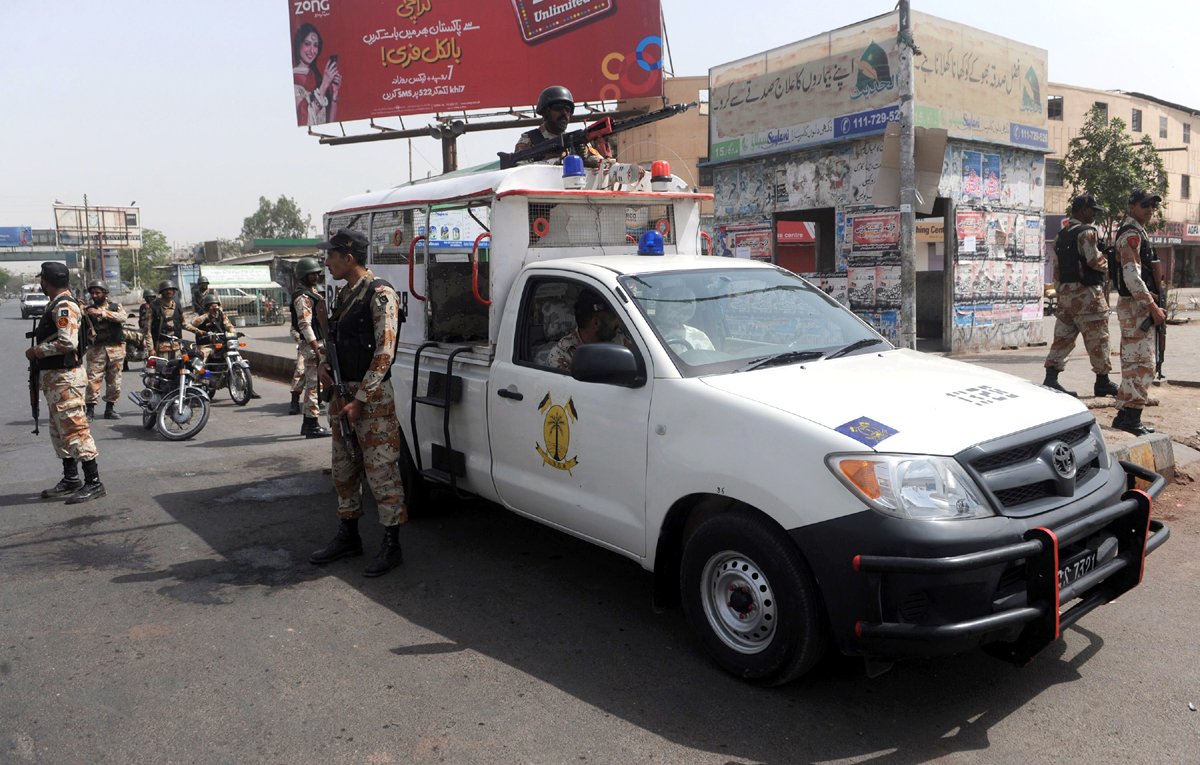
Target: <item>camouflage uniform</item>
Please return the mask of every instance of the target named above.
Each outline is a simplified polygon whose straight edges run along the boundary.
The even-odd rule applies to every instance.
[[[316,419],[320,413],[318,401],[318,371],[320,362],[319,353],[311,348],[310,343],[318,339],[313,326],[313,299],[308,296],[316,294],[305,290],[296,293],[292,306],[298,330],[293,332],[298,338],[298,348],[297,371],[293,377],[293,390],[297,390],[296,385],[297,376],[302,375],[301,411],[304,417]]]
[[[1121,334],[1121,385],[1115,401],[1118,409],[1143,409],[1146,405],[1148,388],[1152,381],[1155,366],[1156,336],[1153,329],[1146,331],[1139,326],[1149,315],[1156,300],[1142,277],[1141,246],[1148,236],[1144,228],[1132,217],[1127,217],[1122,227],[1131,227],[1117,238],[1116,246],[1123,279],[1131,296],[1121,296],[1118,301],[1117,312]]]
[[[97,338],[86,352],[86,369],[87,381],[86,404],[94,406],[99,399],[101,383],[105,384],[105,402],[115,404],[120,398],[122,374],[126,352],[122,325],[128,316],[122,306],[113,303],[106,298],[102,306],[88,306],[100,311],[99,316],[89,318],[96,330]]]
[[[294,393],[299,393],[303,391],[305,386],[306,372],[306,364],[299,333],[295,330],[290,331],[293,340],[297,345],[297,356],[290,389]]]
[[[1079,282],[1060,282],[1059,258],[1055,257],[1053,263],[1058,304],[1052,344],[1044,364],[1045,368],[1061,371],[1065,368],[1068,356],[1074,349],[1078,335],[1082,332],[1093,372],[1098,375],[1106,375],[1111,372],[1108,312],[1103,285],[1090,286]],[[1078,235],[1077,242],[1079,251],[1086,261],[1086,267],[1101,273],[1107,272],[1107,259],[1098,248],[1096,230],[1090,226]],[[1071,217],[1067,225],[1067,230],[1085,224]]]
[[[140,328],[145,337],[146,347],[148,353],[173,360],[180,350],[180,342],[160,339],[162,335],[171,335],[181,338],[184,327],[181,310],[178,305],[178,298],[167,303],[161,296],[152,302],[142,316]],[[156,312],[161,313],[163,318],[159,326],[155,326],[156,322]]]
[[[85,412],[84,392],[87,385],[87,376],[81,363],[71,368],[57,369],[42,369],[39,373],[39,385],[46,397],[51,442],[58,458],[88,462],[96,459],[97,451]],[[83,313],[68,291],[55,298],[46,309],[46,315],[52,317],[57,332],[37,346],[39,356],[43,359],[66,356],[68,364],[77,352],[77,343]]]
[[[376,277],[368,269],[358,283],[340,288],[338,295],[338,311],[334,318],[340,320],[364,300],[368,300],[374,331],[374,355],[361,381],[346,380],[348,393],[363,404],[360,417],[352,427],[358,441],[361,457],[353,462],[345,449],[340,428],[334,428],[332,447],[332,478],[338,498],[338,515],[345,520],[362,516],[360,505],[361,482],[364,472],[377,503],[380,523],[385,526],[394,526],[408,521],[404,490],[399,470],[400,437],[392,385],[389,376],[394,357],[399,325],[399,302],[393,288],[384,284],[372,290],[367,289]]]
[[[235,327],[222,310],[219,309],[215,317],[209,315],[207,311],[200,312],[192,317],[184,327],[197,335],[197,343],[196,348],[206,363],[210,354],[215,350],[211,342],[200,343],[200,337],[207,334],[236,333]]]

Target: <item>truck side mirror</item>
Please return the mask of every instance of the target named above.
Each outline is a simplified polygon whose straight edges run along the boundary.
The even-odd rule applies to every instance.
[[[634,352],[623,345],[614,343],[593,343],[578,346],[572,358],[571,376],[578,381],[607,384],[633,388],[643,386],[646,381],[645,373],[641,370]]]

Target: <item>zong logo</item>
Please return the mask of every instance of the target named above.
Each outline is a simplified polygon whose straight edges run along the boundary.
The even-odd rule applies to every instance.
[[[330,0],[293,0],[294,10],[294,15],[301,15],[305,13],[328,13],[330,8]]]

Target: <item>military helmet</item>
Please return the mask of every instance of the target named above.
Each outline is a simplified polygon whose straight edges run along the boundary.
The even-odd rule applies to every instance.
[[[161,293],[169,289],[174,290],[178,290],[177,284],[172,280],[167,279],[160,281],[158,288],[158,293],[162,294]]]
[[[535,111],[539,116],[544,116],[549,107],[556,103],[566,103],[573,113],[575,105],[572,93],[565,86],[555,85],[544,89],[539,96]]]
[[[312,257],[302,257],[297,261],[295,269],[295,274],[298,279],[302,279],[307,276],[314,273],[321,273],[322,267],[316,258]]]
[[[157,294],[152,290],[147,288],[143,290],[142,296],[144,300],[150,300],[154,298]]]
[[[106,293],[110,292],[107,287],[103,281],[97,280],[92,280],[87,286],[87,291],[90,292],[95,289],[99,289]]]
[[[208,285],[210,282],[206,276],[201,275],[197,281],[197,285]]]
[[[201,302],[202,306],[206,308],[210,305],[215,304],[220,305],[220,299],[215,294],[211,294],[211,293],[204,296]]]

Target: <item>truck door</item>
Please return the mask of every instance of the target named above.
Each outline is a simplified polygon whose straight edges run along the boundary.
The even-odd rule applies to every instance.
[[[513,510],[637,556],[646,555],[645,513],[647,433],[652,381],[638,388],[579,382],[567,370],[553,366],[564,355],[553,350],[576,337],[575,303],[582,290],[615,314],[621,329],[615,340],[627,339],[628,317],[606,289],[570,275],[530,277],[523,288],[512,353],[494,361],[488,406],[493,475],[496,488],[504,503]],[[625,342],[644,360],[645,352],[633,342]]]

